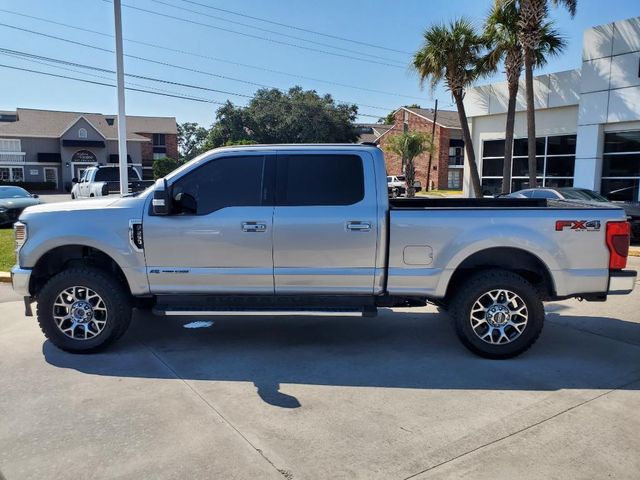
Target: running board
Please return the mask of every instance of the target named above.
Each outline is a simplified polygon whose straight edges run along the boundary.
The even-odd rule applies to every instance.
[[[284,308],[245,309],[241,308],[212,308],[202,305],[190,305],[186,306],[170,305],[158,305],[152,309],[154,314],[162,316],[201,316],[205,317],[216,316],[315,316],[338,317],[372,317],[377,315],[377,309],[373,308],[303,308],[299,307],[290,309]]]

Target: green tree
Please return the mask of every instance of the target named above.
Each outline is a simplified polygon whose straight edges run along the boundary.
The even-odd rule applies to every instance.
[[[187,122],[177,125],[178,139],[178,148],[181,161],[188,161],[200,154],[203,150],[204,145],[209,132],[206,128],[200,126],[194,122]]]
[[[465,90],[477,79],[483,74],[481,58],[484,47],[483,38],[478,35],[470,22],[463,18],[452,21],[447,25],[433,25],[424,32],[424,43],[420,50],[414,54],[412,65],[419,75],[421,83],[429,81],[432,92],[438,84],[443,80],[454,98],[457,108],[465,145],[467,161],[469,166],[473,193],[475,197],[481,197],[481,187],[472,140],[463,101]]]
[[[523,69],[524,57],[523,49],[520,43],[519,30],[520,14],[516,0],[496,0],[485,22],[484,35],[490,50],[485,58],[487,70],[495,70],[500,62],[503,62],[508,86],[508,100],[505,136],[502,193],[509,193],[511,189],[511,179],[513,159],[513,147],[516,101],[519,88],[519,80]],[[550,21],[542,25],[540,40],[535,51],[535,65],[540,66],[546,63],[547,59],[560,53],[565,48],[565,41],[555,29]]]
[[[433,145],[431,135],[421,132],[404,132],[404,133],[392,136],[384,146],[385,150],[389,151],[401,156],[404,167],[404,174],[406,178],[407,190],[407,197],[412,198],[415,196],[415,164],[414,159],[419,155],[432,149]]]
[[[154,178],[156,180],[163,177],[167,175],[180,166],[183,163],[170,157],[162,157],[164,158],[157,159],[153,161],[153,166],[152,166]]]
[[[529,172],[529,187],[534,189],[537,185],[536,170],[536,138],[533,70],[536,64],[536,52],[540,42],[545,20],[548,16],[550,3],[556,6],[564,6],[569,12],[572,17],[576,14],[577,0],[519,0],[519,39],[524,51],[525,84],[527,111],[528,158]]]
[[[260,89],[246,107],[235,106],[229,102],[219,109],[216,115],[216,121],[208,137],[207,146],[214,147],[222,146],[229,142],[249,141],[262,144],[283,143],[347,143],[356,142],[358,135],[353,124],[357,115],[357,106],[338,103],[329,95],[320,96],[314,90],[304,90],[300,87],[294,87],[285,92],[275,89]]]

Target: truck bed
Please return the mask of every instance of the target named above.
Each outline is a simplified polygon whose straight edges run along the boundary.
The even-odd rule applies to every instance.
[[[565,200],[561,201],[542,199],[514,198],[399,198],[391,199],[390,197],[389,202],[391,210],[422,209],[428,209],[432,208],[443,209],[521,209],[525,208],[530,209],[548,208],[565,209],[612,209],[617,207],[603,202],[602,206],[595,203],[573,202]]]

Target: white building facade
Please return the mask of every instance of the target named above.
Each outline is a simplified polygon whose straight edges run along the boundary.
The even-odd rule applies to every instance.
[[[613,200],[640,201],[640,16],[588,29],[583,36],[582,68],[535,77],[536,135],[537,176],[539,186],[572,186],[588,188],[601,192]],[[504,136],[508,95],[506,82],[471,88],[464,97],[484,193],[491,194],[499,191],[502,183],[502,170],[504,155]],[[528,187],[525,90],[523,79],[520,85],[516,109],[512,191]],[[466,197],[470,195],[470,176],[466,167],[463,186]]]

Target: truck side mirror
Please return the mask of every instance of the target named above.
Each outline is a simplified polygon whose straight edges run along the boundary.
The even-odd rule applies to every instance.
[[[73,184],[78,183],[78,179],[77,177],[73,177],[71,181]]]
[[[168,187],[166,179],[160,179],[156,181],[154,191],[152,202],[153,211],[154,215],[168,215],[171,211],[171,198]]]

